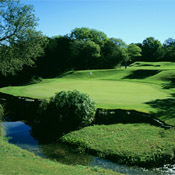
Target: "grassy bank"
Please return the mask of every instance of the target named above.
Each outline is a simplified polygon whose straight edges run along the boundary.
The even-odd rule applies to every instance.
[[[39,175],[39,174],[62,175],[73,175],[71,174],[80,175],[90,175],[88,174],[97,175],[118,175],[121,173],[117,173],[112,171],[104,170],[97,168],[81,166],[70,166],[62,164],[45,159],[43,159],[34,155],[34,154],[27,151],[21,149],[9,143],[1,137],[0,138],[0,174],[7,175],[11,174],[9,175],[17,174],[15,175],[21,174],[30,175],[34,174]]]
[[[75,131],[64,136],[61,139],[64,143],[71,144],[99,155],[100,156],[112,159],[114,161],[120,163],[150,167],[158,166],[175,161],[175,130],[173,129],[167,130],[149,125],[143,124],[116,124],[112,125],[106,125],[108,126],[103,125],[87,127],[78,131]]]
[[[126,70],[122,68],[106,70],[92,70],[69,72],[57,78],[49,79],[45,79],[41,82],[37,84],[28,85],[24,86],[8,87],[1,88],[0,91],[6,93],[18,96],[24,96],[44,99],[53,96],[57,92],[64,90],[72,90],[76,89],[82,92],[89,94],[92,99],[96,102],[96,106],[100,108],[113,109],[117,108],[124,109],[131,109],[143,112],[152,113],[162,120],[171,125],[175,125],[175,111],[174,109],[175,101],[171,94],[175,93],[172,80],[175,76],[175,64],[168,62],[158,62],[154,63],[146,62],[135,62]],[[170,113],[170,115],[167,115],[167,109]],[[92,72],[92,75],[89,73]]]
[[[54,175],[73,175],[71,174],[80,175],[90,175],[88,174],[97,175],[122,175],[119,173],[108,170],[101,169],[96,167],[75,166],[66,165],[46,159],[41,158],[37,156],[36,156],[32,153],[22,149],[12,144],[8,143],[8,141],[2,136],[3,134],[3,129],[1,125],[0,124],[0,174],[7,175],[26,175],[30,175],[34,174],[38,175],[40,174],[44,174],[49,175],[47,174]],[[0,116],[3,112],[2,108],[0,105]],[[1,124],[1,120],[0,123]]]
[[[135,63],[130,67],[126,70],[122,69],[104,70],[91,70],[92,74],[91,76],[89,71],[81,71],[71,72],[66,74],[59,78],[49,79],[44,79],[41,83],[30,85],[25,86],[9,87],[1,88],[0,91],[6,93],[18,96],[25,96],[37,98],[48,98],[52,96],[57,92],[64,90],[72,90],[76,89],[82,92],[88,93],[95,101],[98,107],[103,108],[112,108],[133,109],[146,112],[154,111],[151,105],[147,104],[149,102],[154,101],[157,99],[166,99],[171,97],[172,90],[163,89],[161,85],[163,83],[168,83],[171,74],[175,75],[175,71],[171,69],[170,63],[161,63],[159,67],[155,67],[155,65],[149,66],[143,66],[146,64],[140,63],[140,65]]]
[[[174,89],[175,64],[166,62],[160,63],[136,62],[126,69],[100,70],[78,71],[66,73],[60,77],[52,79],[45,79],[40,83],[31,85],[14,87],[5,87],[0,89],[0,91],[6,93],[18,96],[25,96],[45,99],[50,97],[62,90],[72,90],[76,89],[89,94],[92,99],[95,100],[97,107],[110,109],[111,108],[131,109],[149,113],[151,113],[168,124],[175,125],[175,101],[173,97],[175,88]],[[91,151],[100,155],[101,156],[111,158],[116,162],[143,166],[157,166],[166,163],[174,162],[175,148],[175,129],[166,130],[146,124],[115,124],[113,125],[103,125],[87,127],[78,131],[72,132],[62,137],[62,141]],[[89,75],[91,71],[93,75]]]

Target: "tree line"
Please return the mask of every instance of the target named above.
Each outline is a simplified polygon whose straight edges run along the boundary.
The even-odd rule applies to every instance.
[[[94,29],[85,28],[85,27],[73,29],[71,33],[64,36],[59,36],[51,37],[43,36],[41,32],[36,30],[38,19],[35,17],[33,7],[29,5],[21,4],[19,0],[0,0],[0,56],[0,77],[1,87],[4,84],[18,84],[22,82],[28,81],[33,77],[34,81],[38,77],[55,77],[67,71],[72,70],[99,69],[109,69],[114,68],[117,66],[125,66],[125,69],[131,63],[135,61],[175,61],[175,39],[171,38],[167,39],[163,44],[158,40],[152,37],[148,37],[141,43],[132,43],[128,45],[121,39],[115,38],[108,38],[105,33]]]

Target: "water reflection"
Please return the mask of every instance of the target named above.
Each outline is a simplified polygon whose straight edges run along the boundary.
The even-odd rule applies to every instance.
[[[14,144],[22,148],[30,151],[35,153],[35,154],[45,158],[53,159],[62,163],[72,165],[76,165],[97,166],[103,168],[110,169],[117,172],[125,173],[131,175],[175,175],[175,165],[167,165],[161,168],[151,169],[149,170],[137,167],[123,165],[117,164],[107,160],[97,157],[89,155],[85,153],[81,153],[80,150],[74,149],[64,145],[58,144],[54,144],[40,145],[38,144],[38,140],[34,139],[30,134],[31,127],[22,122],[18,121],[16,122],[4,122],[2,123],[5,129],[5,136],[9,138],[9,142]]]

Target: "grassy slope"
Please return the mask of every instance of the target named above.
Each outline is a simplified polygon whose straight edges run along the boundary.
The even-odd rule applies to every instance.
[[[174,76],[175,72],[171,63],[135,63],[130,67],[126,70],[122,69],[104,70],[92,70],[92,76],[90,76],[89,71],[78,71],[71,73],[67,74],[60,78],[50,79],[46,79],[41,82],[42,83],[25,86],[13,87],[9,87],[1,88],[0,91],[3,92],[15,95],[32,97],[39,98],[47,98],[54,95],[57,92],[63,90],[72,90],[76,89],[89,94],[92,98],[96,101],[97,107],[108,108],[114,108],[133,109],[146,112],[155,111],[152,107],[145,103],[158,99],[162,99],[169,98],[172,91],[170,90],[163,90],[160,85],[162,83],[168,81],[169,75]],[[153,64],[162,65],[158,67]],[[152,66],[147,66],[150,64]]]
[[[119,175],[119,173],[111,172],[113,171],[104,170],[97,168],[93,168],[81,166],[71,166],[65,165],[45,159],[43,159],[34,155],[34,154],[27,151],[21,149],[11,144],[7,143],[4,139],[0,137],[0,174],[7,175],[11,175],[15,174],[16,175],[21,174],[25,175],[29,174],[30,175],[34,174],[39,175],[39,174],[62,175],[87,175],[91,174],[94,175]]]
[[[62,137],[61,140],[66,143],[79,146],[83,148],[91,150],[95,150],[98,154],[104,157],[112,156],[114,160],[120,163],[126,163],[136,165],[148,166],[149,167],[155,166],[169,162],[171,162],[174,157],[175,159],[174,153],[175,154],[175,129],[169,130],[165,130],[161,128],[148,125],[144,124],[124,124],[126,125],[120,124],[116,124],[114,125],[110,125],[106,126],[104,125],[87,127],[80,130],[72,132]]]
[[[21,95],[26,96],[47,98],[59,90],[80,87],[91,94],[93,98],[97,101],[99,105],[109,108],[116,107],[109,104],[112,100],[101,99],[100,105],[100,99],[110,95],[111,89],[119,91],[128,86],[133,88],[132,93],[129,89],[127,93],[112,94],[113,100],[114,98],[113,104],[117,104],[117,107],[138,109],[144,111],[156,110],[160,114],[160,118],[171,124],[175,124],[174,107],[175,103],[172,98],[166,99],[169,94],[173,92],[174,89],[166,90],[162,89],[162,84],[170,82],[171,78],[175,77],[175,64],[171,63],[135,63],[126,70],[121,69],[107,70],[92,70],[93,74],[91,77],[88,71],[78,71],[65,75],[61,78],[49,79],[45,80],[41,83],[28,86],[2,88],[0,91],[15,95]],[[149,161],[160,160],[164,156],[167,160],[171,160],[175,154],[175,135],[174,130],[165,130],[144,124],[135,124],[129,125],[115,124],[117,125],[99,126],[88,127],[78,131],[69,134],[62,138],[65,142],[76,145],[95,150],[104,156],[112,154],[121,158],[119,162],[142,163]],[[143,103],[150,101],[152,99],[153,104],[149,106]],[[160,98],[159,103],[155,103],[157,98]],[[145,90],[148,90],[149,94],[145,95]],[[126,96],[126,100],[124,101],[123,94]],[[7,162],[2,166],[7,167]],[[98,90],[95,89],[92,89],[98,86]],[[136,103],[135,107],[131,102]],[[17,169],[21,168],[20,163]],[[104,93],[105,87],[107,91]],[[139,97],[138,93],[142,93]],[[106,104],[102,104],[104,100]],[[6,155],[3,151],[2,154]],[[156,105],[159,105],[158,109]],[[163,109],[161,106],[165,106]],[[14,161],[10,159],[9,161]]]

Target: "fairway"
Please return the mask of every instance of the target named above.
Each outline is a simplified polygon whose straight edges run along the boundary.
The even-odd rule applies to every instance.
[[[56,93],[63,90],[78,90],[85,93],[89,94],[92,99],[96,102],[97,107],[108,108],[117,108],[130,109],[134,109],[142,111],[149,111],[150,107],[144,103],[157,99],[161,99],[168,98],[169,95],[164,91],[161,90],[158,86],[150,84],[144,83],[135,82],[121,81],[99,80],[93,80],[69,79],[59,78],[57,79],[44,80],[42,83],[32,85],[15,87],[10,87],[2,88],[1,91],[7,93],[12,94],[18,96],[25,96],[37,98],[47,98],[52,96]]]

